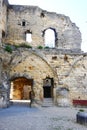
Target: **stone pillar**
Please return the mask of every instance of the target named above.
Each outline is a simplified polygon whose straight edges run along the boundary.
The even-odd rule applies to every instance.
[[[42,82],[38,81],[34,81],[34,83],[33,90],[35,95],[34,100],[34,104],[33,102],[34,106],[38,107],[36,106],[41,106],[42,105],[43,95],[43,87]]]
[[[9,98],[10,92],[10,84],[8,78],[9,80],[7,73],[6,72],[2,72],[1,75],[2,80],[1,78],[0,92],[0,107],[5,108],[7,108],[10,104]]]

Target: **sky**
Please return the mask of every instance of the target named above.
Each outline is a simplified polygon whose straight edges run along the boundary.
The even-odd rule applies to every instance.
[[[79,28],[81,32],[82,36],[82,40],[81,47],[82,51],[87,52],[87,0],[8,0],[10,4],[28,5],[31,5],[38,6],[43,9],[48,11],[55,12],[59,14],[63,14],[70,17],[70,18],[73,23],[77,23],[76,24]]]

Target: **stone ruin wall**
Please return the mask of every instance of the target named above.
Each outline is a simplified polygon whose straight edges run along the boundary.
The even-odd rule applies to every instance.
[[[71,101],[71,103],[73,99],[82,99],[86,100],[87,98],[87,54],[68,54],[70,53],[66,54],[67,53],[63,54],[57,54],[55,53],[51,55],[46,55],[47,59],[51,66],[52,68],[53,66],[54,71],[57,72],[58,80],[58,84],[57,88],[60,88],[61,87],[69,89],[69,98]]]
[[[3,51],[3,48],[1,53],[0,51],[1,56],[0,54],[1,59],[0,70],[1,70],[0,73],[0,80],[1,78],[0,84],[0,103],[2,102],[2,98],[1,97],[4,97],[5,99],[5,108],[9,102],[10,88],[11,80],[14,78],[20,77],[24,77],[29,79],[33,79],[34,80],[34,84],[33,88],[35,93],[35,99],[39,101],[41,101],[43,98],[43,79],[45,79],[48,75],[53,78],[54,78],[54,82],[56,78],[54,73],[52,69],[48,63],[44,59],[44,57],[39,56],[37,52],[36,54],[34,51],[31,50],[30,52],[28,49],[23,49],[25,48],[21,49],[11,52],[13,53],[11,54],[10,54],[7,52]],[[55,94],[54,95],[55,97]]]
[[[2,42],[2,38],[5,37],[6,30],[7,26],[7,3],[2,0],[0,0],[0,42]]]
[[[10,77],[17,77],[15,76],[19,75],[19,77],[25,75],[27,75],[27,79],[29,76],[29,79],[33,79],[34,80],[34,84],[33,89],[35,93],[35,99],[40,100],[44,99],[43,98],[43,79],[45,79],[48,75],[50,78],[54,78],[55,81],[56,76],[55,78],[52,68],[46,63],[48,62],[44,60],[44,57],[40,58],[42,57],[37,54],[39,53],[30,52],[26,51],[24,52],[20,52],[20,54],[16,55],[13,61],[12,60],[12,64],[14,64],[11,69],[10,72]],[[22,57],[21,59],[21,55],[23,55]]]
[[[81,34],[78,27],[73,23],[71,22],[70,18],[64,15],[58,14],[52,12],[48,12],[39,8],[40,7],[30,6],[20,6],[10,5],[8,12],[7,30],[7,36],[4,41],[6,43],[15,44],[19,44],[24,43],[26,42],[25,37],[25,33],[27,30],[31,31],[32,35],[32,42],[30,43],[26,43],[34,47],[40,46],[38,45],[44,46],[44,31],[49,28],[50,28],[54,29],[56,33],[55,46],[58,48],[75,49],[81,49]],[[25,22],[25,26],[22,26],[22,22],[24,21]]]
[[[38,94],[40,93],[38,92],[42,89],[43,83],[42,84],[43,79],[45,79],[47,75],[54,78],[54,82],[56,89],[61,87],[66,88],[69,90],[69,98],[71,101],[71,103],[73,99],[87,99],[87,71],[86,73],[87,67],[87,55],[83,54],[82,55],[80,54],[56,54],[51,52],[51,54],[46,54],[46,51],[45,54],[47,55],[43,55],[43,56],[46,60],[50,67],[48,67],[44,64],[40,60],[39,58],[34,58],[37,60],[33,63],[37,63],[39,64],[36,64],[36,71],[34,69],[34,71],[33,76],[36,81],[36,82],[35,86]],[[18,73],[19,68],[23,68],[22,69],[20,72],[24,71],[23,70],[24,66],[24,64],[23,62],[22,67],[19,66],[18,69],[15,68]],[[30,72],[29,71],[29,66],[25,71],[31,73],[31,70],[34,68],[30,68]],[[27,61],[25,63],[28,67],[28,62],[31,62],[29,58],[27,58]],[[53,75],[52,70],[53,70],[56,74],[57,75]],[[43,92],[41,96],[43,97]],[[32,62],[31,65],[32,66],[33,66]],[[52,69],[51,71],[50,66]],[[38,69],[38,72],[36,72],[37,71]],[[49,53],[49,51],[47,52]]]
[[[35,51],[41,56],[44,61],[40,59],[39,58],[38,56],[34,58],[32,54],[31,58],[32,57],[36,60],[38,64],[35,68],[33,68],[35,62],[30,65],[30,61],[31,61],[29,57],[25,60],[26,54],[26,50],[24,49],[20,52],[20,56],[18,50],[13,51],[12,54],[10,54],[0,49],[0,84],[7,82],[9,78],[13,75],[17,76],[17,72],[19,72],[19,76],[23,75],[23,73],[25,77],[26,73],[28,77],[31,76],[35,79],[35,84],[36,98],[39,99],[41,95],[42,96],[43,96],[42,89],[42,80],[48,75],[50,75],[50,77],[54,77],[55,89],[54,91],[55,101],[57,97],[56,92],[56,90],[61,87],[66,88],[69,90],[69,98],[72,102],[73,99],[78,99],[79,97],[82,99],[87,99],[87,71],[86,73],[87,67],[87,54],[81,52],[77,53],[76,50],[80,50],[81,48],[81,34],[77,26],[70,21],[69,17],[51,12],[48,12],[41,9],[37,7],[27,6],[29,7],[19,6],[10,6],[8,10],[8,20],[6,25],[7,11],[6,13],[7,7],[5,3],[3,10],[2,16],[2,20],[0,16],[1,31],[5,31],[5,37],[2,38],[3,44],[5,43],[9,43],[14,45],[18,45],[26,42],[25,39],[25,33],[28,29],[32,31],[32,43],[25,43],[33,46],[32,52],[36,48],[33,48],[40,45],[44,46],[44,38],[43,33],[46,29],[51,28],[56,29],[56,49],[40,50]],[[4,87],[3,93],[4,91],[5,97],[7,96],[6,100],[7,100],[9,99],[8,95],[10,87],[7,91]],[[71,53],[65,52],[64,51],[66,50],[63,49],[71,49]],[[24,19],[26,23],[26,26],[22,26],[22,23]],[[7,80],[5,75],[4,77],[4,72],[8,74],[8,78]],[[19,63],[20,59],[23,60],[21,64]],[[1,36],[2,32],[0,32],[0,37],[3,37]],[[15,58],[16,53],[17,54],[19,55]],[[41,66],[38,69],[38,65]],[[6,105],[8,101],[5,101]],[[58,49],[62,49],[61,51]],[[74,51],[72,54],[72,50]],[[6,27],[7,24],[7,29]],[[38,70],[39,72],[36,71]]]
[[[17,51],[13,52],[11,55],[6,52],[4,52],[4,54],[2,57],[3,63],[1,60],[0,68],[3,68],[0,70],[3,70],[0,75],[2,80],[1,82],[4,83],[6,82],[5,76],[3,75],[6,71],[9,77],[8,78],[8,79],[14,77],[12,76],[18,77],[23,76],[31,79],[32,77],[34,80],[34,90],[36,94],[36,99],[39,100],[43,99],[43,79],[45,79],[49,74],[49,76],[54,78],[54,100],[56,103],[57,97],[56,90],[63,87],[69,90],[69,97],[68,97],[72,105],[72,100],[75,99],[87,99],[87,71],[86,73],[87,67],[87,54],[74,54],[66,53],[68,54],[59,53],[53,50],[38,50],[39,53],[34,54],[36,52],[30,51],[33,53],[28,52],[28,50],[23,51],[23,49],[21,50],[20,48],[20,53]],[[7,94],[9,90],[10,89],[7,90]],[[41,55],[43,56],[41,59]],[[36,54],[37,54],[39,55],[37,56]],[[12,57],[13,57],[15,58],[11,58]],[[10,60],[13,59],[12,61]],[[22,54],[22,58],[21,56]],[[15,57],[14,56],[15,54]],[[35,60],[32,60],[33,59]]]

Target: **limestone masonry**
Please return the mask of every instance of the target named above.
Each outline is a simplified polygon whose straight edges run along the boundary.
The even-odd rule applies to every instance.
[[[0,0],[0,107],[8,107],[11,101],[16,100],[20,101],[29,100],[33,100],[32,105],[38,105],[43,106],[45,99],[52,99],[53,104],[60,106],[68,106],[73,105],[72,102],[75,99],[87,99],[87,54],[81,51],[81,34],[79,29],[76,24],[71,21],[69,17],[64,15],[46,11],[36,6],[9,5],[8,0]]]

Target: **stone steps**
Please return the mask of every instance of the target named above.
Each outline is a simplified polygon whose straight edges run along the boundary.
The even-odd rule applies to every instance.
[[[11,105],[22,106],[30,106],[30,100],[12,100],[10,101]],[[42,107],[50,107],[54,106],[52,98],[44,98],[42,105]]]
[[[49,107],[54,106],[52,98],[44,98],[43,102],[42,107]]]
[[[10,101],[11,105],[24,106],[30,106],[30,100],[12,100]]]

